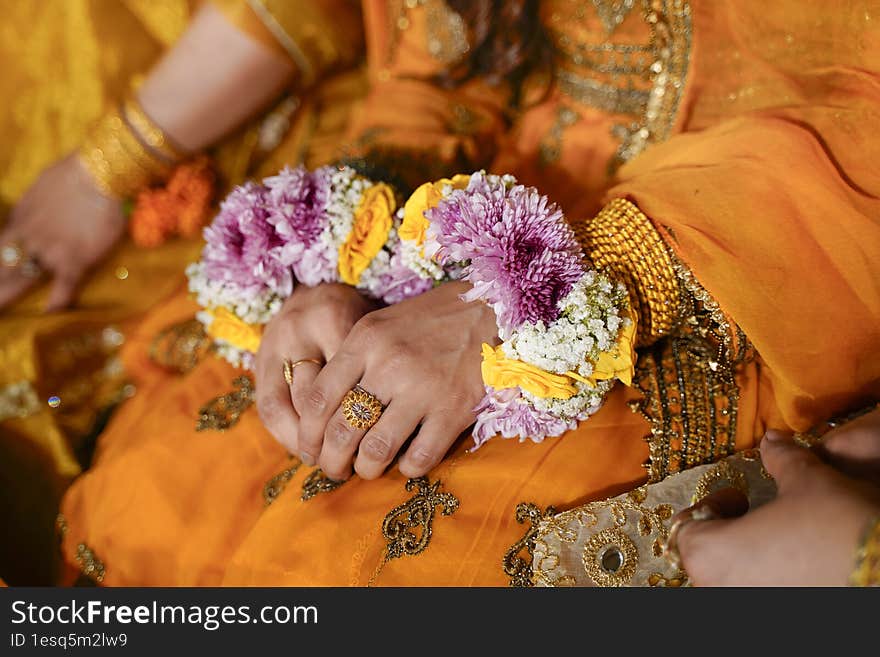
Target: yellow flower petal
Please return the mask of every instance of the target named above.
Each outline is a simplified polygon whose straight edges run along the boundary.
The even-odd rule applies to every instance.
[[[635,318],[631,318],[629,325],[621,329],[615,350],[601,353],[594,365],[592,379],[597,380],[603,380],[618,379],[626,385],[631,387],[636,358],[635,350],[636,322]]]
[[[413,241],[418,245],[423,245],[425,238],[425,233],[430,223],[424,215],[427,210],[436,206],[442,198],[442,190],[445,185],[450,185],[455,189],[465,189],[470,181],[470,175],[457,174],[451,179],[444,178],[434,182],[425,183],[416,189],[404,205],[404,218],[398,230],[399,235],[402,240]]]
[[[504,354],[501,346],[494,348],[485,343],[481,346],[483,359],[481,369],[484,383],[496,389],[519,387],[537,397],[548,398],[568,399],[578,393],[572,377],[567,374],[559,375],[546,371],[522,361],[507,358]]]
[[[263,330],[262,326],[248,324],[226,308],[220,307],[206,310],[212,317],[212,321],[205,331],[209,336],[217,340],[221,340],[239,349],[256,353],[260,345]]]
[[[369,265],[385,244],[392,226],[392,217],[396,207],[393,190],[386,184],[380,183],[372,186],[363,193],[361,201],[355,213],[353,227],[345,243],[341,245],[339,253],[339,269],[340,277],[346,284],[357,285],[363,272]]]

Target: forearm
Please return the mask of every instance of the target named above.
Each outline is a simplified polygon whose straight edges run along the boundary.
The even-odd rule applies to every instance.
[[[288,58],[245,34],[231,24],[219,10],[208,4],[196,15],[187,31],[178,42],[152,70],[136,94],[145,113],[183,150],[195,151],[208,146],[265,106],[296,76],[296,67]]]

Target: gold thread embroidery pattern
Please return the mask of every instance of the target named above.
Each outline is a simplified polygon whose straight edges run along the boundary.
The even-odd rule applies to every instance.
[[[55,527],[56,535],[60,544],[68,533],[69,529],[68,524],[64,515],[60,513],[57,513],[55,521]]]
[[[197,432],[211,430],[223,432],[235,425],[239,420],[241,416],[254,402],[254,389],[251,380],[246,376],[240,376],[233,381],[234,391],[217,397],[213,399],[199,409],[199,416],[196,427]]]
[[[638,551],[635,545],[624,532],[617,528],[608,528],[592,536],[584,548],[583,561],[584,568],[589,577],[601,587],[617,587],[626,585],[632,578],[636,571],[638,563]]]
[[[609,167],[612,171],[641,152],[650,144],[666,140],[672,131],[686,82],[692,41],[692,23],[689,3],[685,0],[642,0],[642,17],[650,29],[649,43],[617,43],[610,40],[635,7],[635,0],[592,0],[592,4],[604,29],[604,40],[599,43],[577,43],[566,33],[568,25],[576,21],[582,24],[587,14],[587,4],[581,0],[575,0],[573,16],[566,16],[560,10],[553,13],[550,32],[558,51],[565,55],[564,66],[570,67],[559,71],[557,81],[560,91],[577,102],[606,112],[633,117],[629,123],[616,124],[612,132],[621,143]]]
[[[440,492],[442,483],[439,479],[432,484],[425,476],[408,480],[405,486],[407,491],[415,491],[411,499],[391,510],[386,516],[382,525],[382,535],[387,540],[386,555],[387,560],[401,557],[405,555],[414,556],[419,554],[427,548],[433,533],[433,522],[437,507],[441,507],[441,515],[448,516],[454,514],[458,509],[460,502],[451,492]]]
[[[577,541],[580,528],[588,529],[600,526],[600,516],[608,517],[611,526],[593,535],[585,545],[581,560],[584,571],[592,582],[600,586],[623,586],[629,583],[638,568],[639,554],[633,540],[626,534],[629,527],[634,535],[651,538],[651,552],[656,557],[662,554],[662,546],[668,535],[666,523],[673,516],[673,507],[666,503],[646,506],[647,488],[643,486],[617,498],[593,502],[541,520],[535,544],[533,568],[535,583],[545,586],[569,585],[573,583],[570,576],[559,574],[560,555],[552,550],[544,539],[552,535],[562,544],[573,544]]]
[[[536,504],[523,502],[518,504],[515,511],[516,522],[522,524],[528,523],[528,528],[523,536],[511,546],[503,558],[502,563],[505,574],[509,577],[509,587],[534,587],[532,566],[535,544],[535,537],[541,520],[555,515],[556,511],[554,507],[550,506],[543,512]],[[523,552],[527,553],[527,558],[521,556]]]
[[[150,346],[149,355],[151,360],[162,367],[184,374],[193,369],[203,357],[210,351],[212,342],[201,322],[194,318],[170,326],[157,333]]]
[[[559,160],[562,152],[564,131],[580,119],[580,114],[565,106],[558,108],[554,122],[547,135],[541,142],[539,146],[539,162],[543,167]]]
[[[301,465],[301,461],[296,460],[295,463],[269,479],[263,488],[262,493],[265,505],[268,506],[272,504],[284,490],[295,474]]]
[[[860,587],[875,587],[880,586],[880,518],[876,518],[868,527],[856,555],[856,566],[850,577],[850,585]]]
[[[747,480],[743,472],[733,467],[726,461],[721,461],[704,474],[696,484],[691,503],[696,504],[721,488],[732,487],[747,495],[749,491]]]
[[[449,516],[455,513],[460,505],[459,499],[449,492],[441,492],[442,481],[438,479],[432,484],[427,476],[407,480],[405,487],[407,491],[415,491],[410,499],[392,509],[385,517],[381,525],[382,535],[387,542],[384,550],[382,559],[369,581],[367,586],[372,586],[387,563],[391,560],[405,556],[417,556],[426,550],[433,535],[433,523],[438,507],[442,515]]]
[[[337,489],[345,483],[344,481],[336,480],[331,479],[325,475],[321,469],[317,468],[311,472],[305,480],[302,487],[301,500],[306,502],[321,493],[328,493]]]
[[[80,566],[81,572],[84,576],[98,583],[103,582],[106,573],[104,564],[97,556],[92,549],[82,542],[77,547],[75,558],[77,562]]]

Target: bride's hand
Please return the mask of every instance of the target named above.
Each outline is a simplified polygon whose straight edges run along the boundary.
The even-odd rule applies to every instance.
[[[326,284],[314,287],[298,286],[266,328],[255,360],[256,406],[262,422],[279,443],[295,454],[299,452],[297,438],[299,419],[292,405],[292,392],[309,387],[320,369],[316,363],[302,362],[293,369],[293,384],[289,386],[284,378],[283,365],[285,359],[295,362],[305,359],[314,359],[323,362],[332,358],[356,322],[375,306],[350,286]]]
[[[97,189],[76,155],[70,155],[45,170],[12,210],[9,221],[0,235],[0,247],[17,246],[24,258],[33,258],[42,270],[54,277],[47,304],[47,310],[57,310],[69,305],[73,298],[77,284],[87,270],[104,257],[124,233],[125,221],[121,203],[103,196]],[[26,267],[0,267],[0,308],[5,306],[34,284],[39,278],[28,274]]]
[[[339,350],[317,377],[310,388],[294,390],[294,402],[300,416],[300,450],[304,462],[317,461],[329,478],[346,479],[353,469],[366,480],[379,477],[417,428],[417,434],[399,462],[400,471],[409,478],[424,475],[442,459],[455,440],[476,419],[473,411],[485,393],[480,370],[481,342],[498,342],[494,312],[481,302],[465,303],[458,297],[469,288],[465,283],[446,283],[420,296],[368,314],[356,324]],[[339,408],[345,394],[358,385],[379,399],[386,408],[377,423],[367,432],[350,427]]]

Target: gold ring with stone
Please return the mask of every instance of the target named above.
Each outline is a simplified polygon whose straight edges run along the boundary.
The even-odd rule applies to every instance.
[[[678,516],[671,526],[668,535],[664,548],[664,554],[668,562],[674,569],[678,570],[682,569],[681,557],[678,545],[678,538],[683,528],[691,522],[710,520],[718,517],[716,513],[706,504],[698,503],[679,512]]]
[[[43,272],[34,256],[29,255],[19,243],[15,242],[11,242],[0,247],[0,265],[7,268],[13,269],[17,269],[25,276],[29,278],[36,278]]]
[[[282,366],[283,375],[286,382],[289,386],[293,384],[294,371],[296,367],[304,363],[312,363],[322,367],[324,363],[321,360],[312,358],[307,358],[294,361],[289,360],[291,359],[284,359]]]
[[[346,422],[354,429],[367,430],[376,424],[384,410],[381,401],[376,397],[358,385],[347,393],[343,399],[341,407]]]

